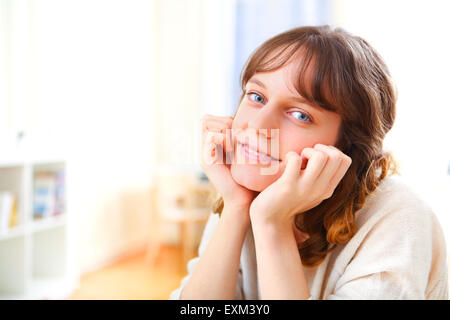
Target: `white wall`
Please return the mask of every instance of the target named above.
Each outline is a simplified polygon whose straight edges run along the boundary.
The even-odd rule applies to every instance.
[[[152,182],[153,146],[152,122],[154,109],[153,92],[154,63],[153,50],[153,2],[145,0],[120,1],[116,0],[1,0],[2,26],[9,27],[1,32],[0,41],[5,45],[0,51],[1,65],[8,72],[2,75],[1,87],[7,98],[1,100],[0,115],[7,115],[6,121],[2,120],[2,130],[14,131],[25,129],[27,133],[26,143],[33,157],[44,158],[57,157],[68,161],[67,186],[70,221],[75,239],[74,245],[76,261],[82,271],[92,269],[120,255],[142,247],[147,241],[150,214],[149,191]]]

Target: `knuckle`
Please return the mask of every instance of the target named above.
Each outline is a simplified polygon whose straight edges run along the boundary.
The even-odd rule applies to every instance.
[[[328,157],[325,153],[318,151],[317,151],[315,155],[318,160],[321,161],[326,161]]]
[[[304,154],[309,153],[315,150],[309,147],[307,147],[303,149],[301,154],[303,155]]]
[[[334,190],[328,190],[325,194],[325,199],[327,199],[331,198],[334,192]]]
[[[333,149],[331,150],[330,151],[330,159],[336,161],[340,159],[341,157],[341,153],[338,151]]]
[[[287,158],[289,159],[293,158],[291,159],[293,160],[300,157],[297,153],[293,151],[289,151],[286,155]]]
[[[350,166],[352,162],[352,158],[346,155],[344,155],[344,160],[347,165]]]
[[[318,143],[317,142],[314,146],[314,149],[319,149],[325,147],[325,145]]]
[[[337,152],[341,152],[342,154],[342,150],[341,150],[335,146],[333,145],[329,145],[330,148],[337,151]]]

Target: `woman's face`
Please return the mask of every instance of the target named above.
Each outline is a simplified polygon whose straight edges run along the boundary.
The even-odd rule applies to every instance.
[[[282,174],[286,165],[285,156],[290,151],[294,151],[300,154],[305,147],[312,147],[316,144],[335,145],[337,141],[341,118],[338,114],[309,104],[294,88],[293,82],[297,68],[294,61],[279,69],[271,72],[257,73],[250,78],[245,87],[245,94],[240,104],[232,125],[232,135],[235,146],[233,161],[230,167],[232,176],[237,183],[251,190],[261,191],[277,180]],[[247,152],[240,142],[244,143],[277,160],[253,156],[246,157]]]

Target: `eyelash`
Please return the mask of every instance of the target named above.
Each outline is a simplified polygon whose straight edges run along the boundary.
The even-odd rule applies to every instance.
[[[296,119],[302,122],[312,122],[312,119],[310,115],[302,111],[293,111],[288,113],[291,113],[298,112],[303,114],[307,116],[308,118],[309,119],[305,121],[297,118]],[[253,103],[260,103],[262,102],[253,101],[255,100],[251,99],[251,96],[254,94],[264,99],[262,96],[255,92],[249,91],[251,92],[247,92],[246,94]]]

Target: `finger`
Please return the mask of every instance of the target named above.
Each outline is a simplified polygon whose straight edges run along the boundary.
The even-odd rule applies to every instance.
[[[222,139],[220,143],[222,146],[225,152],[232,152],[233,150],[233,144],[231,131],[232,130],[227,128],[220,131],[214,131],[216,130],[208,131],[206,132],[214,132],[222,137]]]
[[[223,123],[230,127],[233,121],[233,118],[231,117],[220,117],[214,116],[206,115],[201,118],[201,122],[204,123],[216,122],[217,123]]]
[[[214,163],[222,163],[223,161],[223,149],[218,147],[223,143],[224,138],[224,134],[220,133],[213,132],[209,131],[207,136],[205,140],[204,147],[203,146],[204,151],[203,155],[205,163],[211,164]]]
[[[228,117],[231,119],[221,119],[217,120],[218,117],[212,116],[208,114],[204,116],[203,115],[201,122],[201,129],[200,138],[201,144],[203,140],[204,142],[205,137],[207,134],[207,132],[212,131],[226,133],[224,132],[228,129],[226,128],[231,128],[233,121],[231,117]]]
[[[232,132],[232,129],[228,128],[227,128],[224,133],[225,135],[224,148],[226,152],[232,152],[234,149],[234,144]]]
[[[231,128],[232,123],[230,122],[226,122],[214,120],[209,120],[202,122],[202,127],[203,131],[211,131],[224,132],[226,128]]]
[[[231,151],[232,149],[231,127],[232,123],[225,123],[218,121],[207,121],[202,124],[202,132],[203,138],[207,133],[207,132],[211,131],[223,133],[226,135],[227,139],[224,147],[225,147],[226,151]]]
[[[351,165],[352,161],[351,158],[344,154],[343,155],[342,160],[340,165],[335,174],[331,179],[330,182],[330,184],[336,187],[343,178]]]
[[[203,143],[203,147],[204,151],[208,154],[208,158],[209,157],[215,156],[215,150],[216,146],[219,141],[219,139],[214,132],[208,132],[204,142]]]
[[[201,119],[202,120],[208,120],[212,119],[213,120],[232,120],[235,118],[231,116],[216,116],[209,114],[204,114]]]
[[[232,117],[224,116],[226,117],[208,115],[204,115],[201,119],[201,122],[204,123],[213,121],[218,122],[226,123],[229,124],[233,122],[234,118]]]
[[[308,162],[305,169],[302,173],[304,179],[307,183],[311,183],[316,180],[322,171],[327,161],[328,157],[324,152],[310,148],[304,148],[300,156],[307,158]]]
[[[337,149],[321,144],[315,144],[314,149],[322,151],[328,155],[328,159],[321,173],[318,178],[318,179],[328,184],[336,173],[341,164],[342,158],[343,153]]]
[[[215,144],[210,141],[212,139],[207,139],[209,140],[205,142],[201,149],[200,158],[200,162],[201,164],[212,165],[214,162],[216,158],[215,150],[216,148]]]
[[[222,133],[217,132],[209,131],[207,135],[207,141],[210,142],[217,144],[222,143],[224,138],[224,134]]]
[[[205,114],[201,119],[202,123],[202,139],[204,139],[205,135],[210,131],[220,132],[225,134],[225,141],[221,144],[225,152],[232,152],[234,149],[232,135],[232,131],[231,129],[234,117],[230,116],[214,116],[209,114]]]
[[[287,163],[285,169],[283,173],[283,176],[287,178],[298,178],[301,168],[302,161],[302,157],[297,153],[293,151],[289,151],[286,155]]]
[[[351,164],[352,160],[351,158],[340,149],[335,146],[331,145],[328,145],[328,147],[329,147],[336,150],[341,153],[342,157]]]

